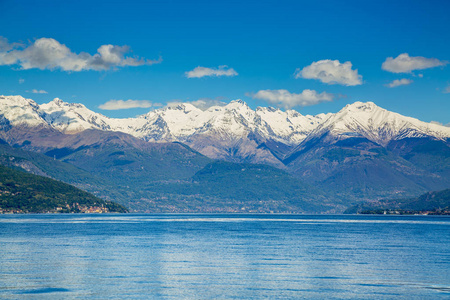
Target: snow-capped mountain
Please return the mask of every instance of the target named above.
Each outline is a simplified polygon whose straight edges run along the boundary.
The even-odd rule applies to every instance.
[[[321,114],[317,116],[304,116],[295,111],[290,110],[285,112],[270,107],[266,108],[259,107],[253,111],[246,103],[241,100],[235,100],[224,106],[213,106],[206,110],[202,110],[189,103],[175,105],[149,112],[149,113],[138,118],[147,120],[147,124],[152,124],[163,121],[167,127],[167,135],[166,139],[181,140],[185,140],[194,135],[207,133],[213,130],[216,133],[222,134],[224,138],[237,137],[245,135],[251,132],[265,139],[271,139],[290,144],[296,144],[305,138],[309,132],[330,115]],[[153,140],[151,130],[141,131],[140,136],[147,140]]]
[[[437,190],[448,187],[450,183],[450,167],[448,159],[450,152],[450,128],[424,122],[383,109],[370,102],[366,103],[356,102],[345,107],[337,113],[332,115],[312,131],[283,161],[289,171],[299,177],[308,182],[319,185],[335,194],[358,201],[362,199],[372,200],[390,197],[400,197],[418,194],[424,190]]]
[[[134,118],[128,119],[119,119],[109,118],[101,114],[93,112],[85,107],[84,105],[75,103],[67,103],[56,97],[54,100],[48,103],[40,105],[39,115],[51,126],[59,131],[68,134],[80,132],[87,129],[95,129],[109,131],[119,131],[129,133],[134,132],[137,127],[144,125],[144,122],[139,123],[139,120]]]
[[[432,137],[441,140],[445,140],[450,138],[450,128],[430,123],[423,122],[417,119],[398,114],[379,107],[372,102],[362,103],[364,102],[356,102],[346,106],[339,112],[331,116],[313,130],[305,141],[310,140],[328,134],[330,139],[340,139],[358,136],[364,137],[371,141],[383,146],[386,146],[390,141],[408,138]]]
[[[282,111],[271,107],[259,107],[254,110],[241,100],[235,100],[224,106],[215,106],[202,110],[189,103],[182,103],[161,108],[135,118],[121,119],[110,118],[90,110],[81,104],[69,104],[57,98],[48,103],[39,105],[31,99],[26,99],[20,96],[0,96],[0,113],[2,126],[42,126],[67,134],[73,134],[89,129],[124,132],[146,141],[155,142],[169,142],[178,141],[186,144],[208,157],[240,162],[266,163],[282,167],[281,160],[296,147],[323,136],[332,140],[342,140],[350,137],[361,136],[384,147],[392,140],[415,137],[430,137],[440,140],[450,139],[450,128],[421,121],[385,110],[370,102],[364,103],[358,102],[348,105],[336,114],[303,115],[293,110]]]
[[[1,123],[3,127],[8,125],[9,126],[48,126],[47,122],[41,118],[40,113],[40,106],[34,101],[30,99],[26,99],[20,96],[0,96],[0,113]]]
[[[209,157],[234,162],[264,163],[284,169],[301,180],[318,186],[332,195],[353,201],[380,199],[384,197],[394,197],[409,196],[429,190],[446,189],[450,183],[450,128],[425,122],[383,109],[370,102],[356,102],[345,107],[336,114],[303,115],[293,110],[283,111],[269,107],[259,107],[254,110],[241,100],[235,100],[224,106],[214,106],[203,110],[189,103],[182,103],[155,110],[135,118],[121,119],[109,118],[93,111],[80,104],[69,104],[58,99],[40,105],[32,100],[17,96],[0,96],[0,143],[5,142],[14,147],[44,153],[56,159],[72,163],[85,170],[92,168],[106,176],[116,176],[108,171],[108,167],[118,166],[130,174],[129,180],[142,177],[144,181],[158,172],[167,173],[160,165],[171,156],[174,166],[181,163],[192,175],[200,168],[189,169],[192,162],[189,156],[196,157],[206,163],[208,159],[182,145],[163,142],[180,142]]]
[[[179,141],[187,144],[196,150],[210,157],[235,161],[242,161],[274,164],[281,166],[279,159],[275,157],[270,148],[282,145],[288,148],[294,147],[302,141],[316,127],[332,114],[322,114],[315,116],[304,116],[293,110],[283,111],[270,107],[266,108],[260,107],[253,111],[244,101],[236,100],[225,106],[213,106],[206,110],[202,110],[189,103],[178,104],[152,111],[136,118],[120,119],[109,118],[88,109],[83,104],[69,104],[57,98],[48,103],[39,105],[31,99],[26,99],[20,96],[0,96],[1,112],[5,120],[14,125],[25,124],[29,126],[35,126],[41,124],[67,134],[73,134],[89,129],[124,132],[144,140],[154,142],[168,142]],[[266,143],[264,147],[260,147],[262,143]]]
[[[202,110],[189,103],[175,105],[153,111],[138,118],[147,120],[144,127],[137,127],[133,135],[148,141],[180,141],[209,157],[237,161],[243,161],[265,163],[280,165],[279,159],[266,147],[258,147],[263,143],[270,141],[293,147],[303,140],[309,132],[329,116],[324,114],[316,116],[304,116],[294,111],[288,111],[284,112],[278,109],[259,107],[253,111],[246,103],[240,100],[235,100],[225,106],[213,106],[206,110]]]

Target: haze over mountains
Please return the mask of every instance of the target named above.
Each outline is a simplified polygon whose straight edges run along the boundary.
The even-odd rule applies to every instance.
[[[422,121],[385,110],[372,103],[354,102],[335,114],[303,115],[293,110],[283,111],[269,107],[252,109],[239,99],[223,106],[214,106],[203,110],[190,103],[178,104],[155,110],[136,118],[122,119],[109,118],[88,109],[83,104],[70,104],[57,99],[42,105],[20,96],[0,96],[0,137],[9,145],[22,150],[43,153],[50,157],[73,165],[109,183],[131,183],[130,196],[122,198],[122,203],[135,205],[136,210],[158,210],[157,198],[164,198],[166,208],[172,204],[178,212],[182,201],[192,203],[199,199],[210,199],[211,210],[226,202],[235,209],[246,208],[245,203],[235,204],[244,199],[233,199],[233,190],[247,188],[239,184],[250,178],[264,177],[267,190],[261,190],[261,196],[255,190],[253,196],[265,202],[265,209],[257,210],[257,203],[250,204],[254,211],[341,211],[347,206],[363,200],[379,199],[384,197],[417,195],[426,191],[450,188],[450,128]],[[239,164],[263,164],[271,167],[232,167],[213,160],[222,160]],[[278,179],[270,182],[266,174],[276,174],[296,184],[292,186],[283,186]],[[193,206],[186,204],[185,211],[202,210],[199,202]],[[223,193],[208,191],[208,184],[220,186]],[[222,172],[228,172],[230,177],[222,182],[215,182]],[[235,172],[242,169],[253,170],[244,178]],[[294,194],[298,195],[295,204],[286,202]],[[271,201],[279,201],[282,205],[266,206]],[[234,177],[241,179],[233,185],[229,179]],[[214,172],[214,176],[205,176],[205,172]],[[282,189],[283,193],[275,193],[275,189]],[[250,180],[247,184],[259,184]]]

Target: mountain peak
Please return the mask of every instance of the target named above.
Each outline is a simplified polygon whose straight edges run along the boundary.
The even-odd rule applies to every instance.
[[[45,107],[51,107],[64,108],[66,107],[70,109],[76,108],[77,109],[84,109],[86,108],[83,104],[79,103],[69,103],[64,101],[59,98],[54,98],[52,101],[46,104],[43,104],[40,106]]]
[[[380,108],[375,103],[371,102],[364,102],[358,101],[351,104],[346,105],[344,109],[341,110],[343,110],[355,112],[356,111],[362,111],[369,112]]]
[[[236,103],[244,105],[247,105],[244,101],[240,99],[235,99],[237,100],[233,100],[229,103]]]
[[[347,105],[340,111],[330,117],[318,127],[316,129],[309,138],[310,139],[316,136],[321,136],[326,132],[330,132],[334,137],[343,138],[357,134],[383,146],[387,145],[392,140],[397,140],[405,138],[430,136],[439,139],[447,139],[450,135],[450,130],[446,130],[444,127],[428,123],[409,117],[404,116],[394,112],[389,111],[378,106],[372,102],[357,102]]]
[[[257,107],[256,109],[257,113],[258,111],[263,112],[273,112],[282,111],[278,108],[276,108],[269,106],[267,107]]]
[[[224,107],[224,110],[229,113],[229,112],[233,111],[238,113],[239,114],[249,115],[249,116],[254,114],[256,112],[248,106],[247,103],[240,99],[238,99],[232,101]]]
[[[331,139],[337,140],[357,135],[362,136],[381,145],[385,145],[394,139],[429,136],[446,141],[450,136],[450,128],[438,125],[426,123],[379,107],[372,102],[357,102],[349,104],[337,113],[319,114],[315,116],[303,115],[293,109],[284,111],[271,107],[259,107],[254,110],[240,99],[234,100],[224,106],[216,106],[205,111],[190,103],[172,103],[165,107],[151,111],[137,118],[119,119],[109,118],[90,110],[81,104],[63,102],[59,97],[48,103],[39,105],[31,99],[26,99],[20,96],[0,96],[0,108],[5,118],[13,124],[45,125],[65,133],[75,133],[88,129],[94,129],[125,132],[145,140],[162,141],[177,141],[185,143],[198,151],[211,154],[215,151],[228,155],[230,150],[238,144],[247,145],[241,154],[246,157],[260,151],[257,147],[261,142],[267,141],[280,143],[289,147],[325,134],[329,131]]]
[[[36,102],[31,99],[27,99],[21,96],[0,96],[0,110],[2,117],[6,119],[14,125],[18,125],[21,124],[30,126],[47,125],[43,119],[40,116],[38,112],[39,110],[39,106]]]
[[[290,117],[299,118],[297,117],[301,117],[304,116],[300,113],[294,110],[286,110],[287,115]]]
[[[19,95],[11,96],[7,96],[1,95],[0,97],[0,101],[6,104],[6,103],[16,105],[27,106],[38,107],[38,105],[34,100],[25,98]]]
[[[59,98],[55,98],[50,102],[58,106],[61,106],[65,104],[66,103]]]
[[[233,100],[227,105],[225,106],[229,107],[233,107],[237,106],[238,107],[243,106],[248,107],[247,103],[240,99],[235,99],[237,100]]]
[[[175,111],[182,111],[187,113],[192,111],[196,111],[201,110],[198,108],[190,103],[172,103],[174,104],[170,104],[161,110],[166,110],[166,111],[170,110]]]

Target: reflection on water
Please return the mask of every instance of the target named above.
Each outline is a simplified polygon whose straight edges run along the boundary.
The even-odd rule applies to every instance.
[[[41,294],[52,293],[65,292],[69,292],[70,290],[62,288],[39,288],[41,289],[25,290],[21,291],[17,291],[17,294]]]
[[[450,297],[450,217],[424,216],[300,216],[278,215],[35,215],[2,215],[0,219],[0,298],[5,299],[87,299],[137,299],[142,298],[189,299],[334,298],[412,299],[446,299]]]

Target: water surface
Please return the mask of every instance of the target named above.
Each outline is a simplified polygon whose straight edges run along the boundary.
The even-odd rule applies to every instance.
[[[340,216],[254,215],[156,215],[111,214],[107,215],[0,215],[0,298],[5,299],[262,299],[292,299],[296,298],[319,299],[450,299],[450,217],[438,216]]]

